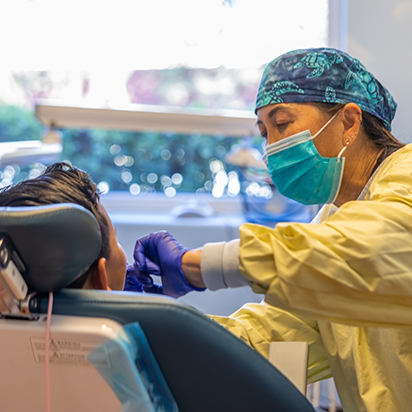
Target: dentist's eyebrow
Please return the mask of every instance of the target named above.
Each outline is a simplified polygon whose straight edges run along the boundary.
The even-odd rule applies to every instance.
[[[282,106],[277,106],[272,109],[268,114],[268,118],[272,118],[276,113],[277,112],[281,110],[287,110],[288,108],[288,106],[284,105]],[[257,126],[263,123],[261,120],[257,120],[255,124]]]

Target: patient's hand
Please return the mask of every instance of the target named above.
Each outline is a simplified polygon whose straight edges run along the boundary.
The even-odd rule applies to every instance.
[[[145,236],[137,240],[134,251],[134,272],[138,281],[143,285],[143,291],[147,293],[158,293],[176,297],[180,297],[193,290],[203,290],[190,285],[186,280],[181,268],[182,261],[182,257],[188,250],[178,243],[174,237],[165,231],[160,231]],[[162,276],[162,285],[155,284],[150,275]]]

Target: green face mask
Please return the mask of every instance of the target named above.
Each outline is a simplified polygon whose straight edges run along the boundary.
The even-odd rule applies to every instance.
[[[341,157],[342,153],[346,149],[346,145],[335,158],[326,158],[321,156],[318,152],[312,140],[321,133],[333,119],[337,114],[334,115],[313,137],[308,129],[282,140],[266,146],[266,152],[263,158],[267,165],[273,182],[280,193],[289,198],[306,205],[323,204],[328,204],[334,202],[339,192],[342,178],[345,159]]]

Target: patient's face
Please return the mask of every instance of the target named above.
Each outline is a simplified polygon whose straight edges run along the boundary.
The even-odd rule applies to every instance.
[[[106,268],[108,285],[110,289],[115,290],[123,290],[125,281],[126,271],[126,256],[124,251],[121,245],[117,242],[117,238],[116,234],[115,229],[104,207],[100,203],[99,205],[100,211],[105,215],[109,226],[109,230],[110,258],[106,260]]]

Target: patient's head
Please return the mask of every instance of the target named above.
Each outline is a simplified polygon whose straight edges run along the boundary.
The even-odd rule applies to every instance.
[[[0,189],[0,206],[20,207],[25,206],[36,206],[63,203],[74,203],[82,206],[94,214],[99,224],[102,238],[102,245],[98,256],[86,273],[74,281],[69,287],[74,288],[107,289],[122,290],[124,285],[126,270],[126,258],[122,247],[118,244],[114,227],[105,209],[101,204],[98,191],[96,186],[87,173],[65,163],[55,163],[47,168],[43,174],[35,178],[24,181],[15,185]]]

